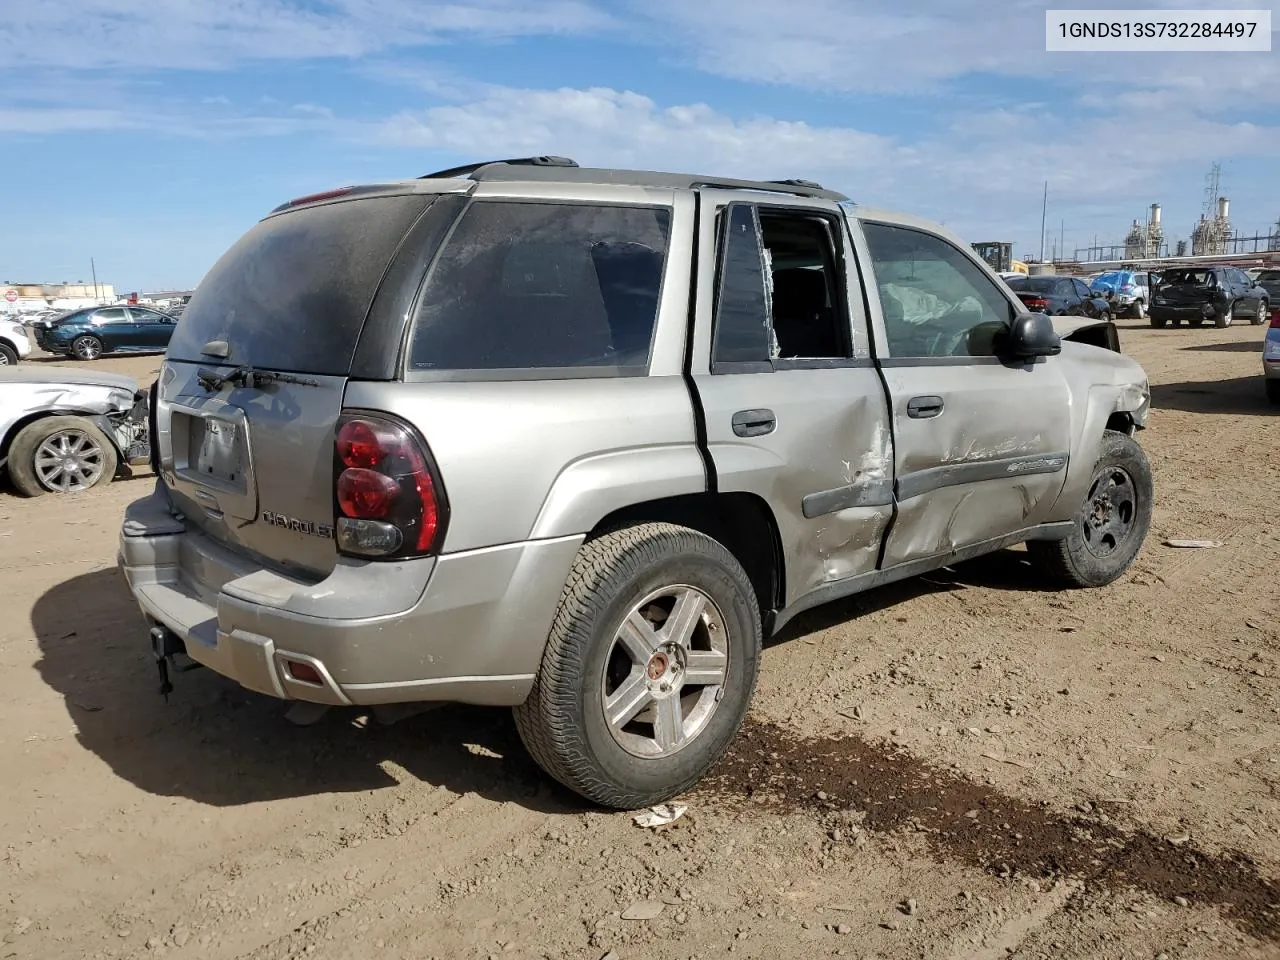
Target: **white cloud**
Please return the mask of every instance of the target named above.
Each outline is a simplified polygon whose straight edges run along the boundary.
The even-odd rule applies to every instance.
[[[701,103],[661,107],[643,94],[606,88],[542,90],[491,88],[483,99],[397,114],[381,124],[380,135],[390,145],[426,148],[469,156],[501,156],[549,153],[574,154],[586,165],[641,166],[728,175],[784,177],[838,172],[849,177],[871,177],[891,163],[896,149],[889,139],[850,128],[820,126],[765,117],[735,119]]]
[[[138,120],[121,111],[116,110],[68,107],[64,108],[0,107],[0,135],[44,135],[61,133],[118,130],[138,127]]]
[[[393,49],[437,43],[458,38],[506,39],[534,34],[578,33],[606,29],[613,20],[585,0],[484,0],[425,2],[418,0],[331,0],[319,9],[297,0],[182,0],[163,4],[148,0],[67,0],[55,3],[17,3],[5,11],[6,59],[12,64],[54,66],[75,69],[114,67],[138,71],[161,69],[219,69],[246,62],[362,57]]]

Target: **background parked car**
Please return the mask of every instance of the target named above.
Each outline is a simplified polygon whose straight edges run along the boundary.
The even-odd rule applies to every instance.
[[[109,306],[79,310],[58,319],[48,326],[35,328],[38,345],[47,352],[74,357],[80,360],[93,360],[105,353],[120,352],[164,352],[178,322],[176,318],[148,308],[136,306]]]
[[[1280,268],[1263,268],[1253,280],[1266,291],[1270,304],[1280,304]]]
[[[1106,299],[1098,296],[1079,278],[1041,275],[1023,277],[1006,282],[1029,310],[1053,315],[1078,315],[1103,320],[1110,320],[1112,315],[1110,305]]]
[[[1129,316],[1141,319],[1145,317],[1150,299],[1147,274],[1133,271],[1120,270],[1101,273],[1088,283],[1093,294],[1105,296],[1109,293],[1113,312],[1118,316]]]
[[[0,366],[7,366],[16,364],[23,358],[27,357],[32,349],[30,339],[23,325],[18,321],[6,318],[0,318]]]
[[[1267,318],[1270,298],[1266,289],[1253,281],[1240,269],[1227,266],[1174,267],[1161,271],[1156,282],[1150,312],[1150,326],[1161,328],[1170,322],[1177,327],[1185,319],[1191,327],[1200,327],[1209,319],[1218,327],[1230,327],[1236,317],[1246,317],[1255,325],[1261,325]]]
[[[1269,326],[1263,348],[1263,367],[1265,388],[1268,399],[1272,404],[1280,405],[1280,307],[1271,312]]]
[[[150,454],[148,396],[131,378],[112,373],[79,371],[34,364],[0,369],[0,467],[6,467],[11,481],[20,493],[30,497],[50,493],[76,493],[109,481],[132,464],[147,463]]]

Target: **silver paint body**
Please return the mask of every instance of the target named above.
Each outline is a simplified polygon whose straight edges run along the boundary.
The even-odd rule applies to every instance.
[[[105,372],[70,370],[63,368],[20,365],[16,366],[0,366],[0,463],[17,432],[28,423],[45,416],[62,415],[102,416],[127,412],[133,406],[138,384],[129,377]]]
[[[163,476],[152,495],[130,505],[121,532],[120,564],[145,615],[181,635],[191,656],[248,687],[274,696],[337,704],[440,700],[516,705],[528,694],[571,563],[585,536],[616,510],[710,489],[691,386],[700,402],[717,492],[757,497],[775,520],[781,548],[783,595],[772,624],[823,601],[1022,540],[1057,537],[1083,501],[1103,430],[1117,412],[1144,426],[1149,397],[1146,376],[1133,360],[1100,348],[1066,342],[1060,355],[1019,367],[980,358],[951,358],[918,365],[888,357],[883,318],[860,222],[870,220],[916,227],[945,238],[981,266],[1017,310],[1020,303],[961,240],[929,221],[845,204],[781,195],[765,197],[769,205],[814,210],[843,220],[854,357],[832,367],[743,374],[709,372],[715,257],[714,210],[731,201],[763,202],[757,193],[706,188],[696,191],[613,184],[443,181],[436,189],[471,193],[472,199],[511,197],[660,204],[672,209],[671,238],[648,377],[448,382],[411,371],[380,383],[319,376],[317,385],[207,391],[196,385],[194,364],[166,362],[160,381],[156,437]],[[333,425],[343,408],[387,411],[413,424],[427,440],[448,494],[451,518],[440,555],[382,563],[339,556],[331,539],[260,519],[264,511],[317,524],[333,522]],[[194,473],[189,454],[212,418],[247,429],[250,448],[231,478]],[[773,410],[778,426],[765,436],[742,439],[730,427],[733,413],[754,407]],[[922,393],[944,398],[943,415],[921,421],[904,415],[906,401]],[[289,658],[316,666],[322,685],[295,681],[280,664]]]

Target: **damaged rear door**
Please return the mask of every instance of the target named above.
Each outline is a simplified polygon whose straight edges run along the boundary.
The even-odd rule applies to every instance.
[[[821,201],[778,198],[759,203],[753,195],[707,190],[700,196],[697,316],[691,368],[703,412],[714,486],[719,492],[753,494],[771,507],[778,525],[786,574],[784,603],[789,604],[825,584],[874,570],[882,536],[892,513],[891,462],[887,402],[871,359],[865,316],[856,280],[845,279],[853,258],[838,206]]]
[[[1014,316],[1014,304],[969,254],[944,237],[920,228],[866,218],[853,222],[856,241],[876,281],[869,286],[877,355],[891,400],[898,513],[886,539],[882,568],[942,555],[1044,523],[1064,483],[1070,447],[1070,393],[1056,356],[1031,363],[1005,363],[994,348]]]

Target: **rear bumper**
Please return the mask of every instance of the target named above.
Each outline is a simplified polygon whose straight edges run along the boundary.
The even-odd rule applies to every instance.
[[[342,705],[446,700],[487,705],[516,705],[528,697],[558,601],[581,537],[533,541],[398,563],[379,563],[342,558],[327,579],[313,584],[263,568],[172,517],[162,492],[130,504],[121,530],[119,564],[146,619],[180,636],[190,658],[252,690],[283,699]],[[299,679],[290,672],[292,663],[311,667],[321,682]]]
[[[1149,315],[1156,319],[1183,319],[1200,317],[1207,319],[1216,315],[1223,308],[1214,303],[1198,303],[1196,304],[1152,304],[1149,308]]]

